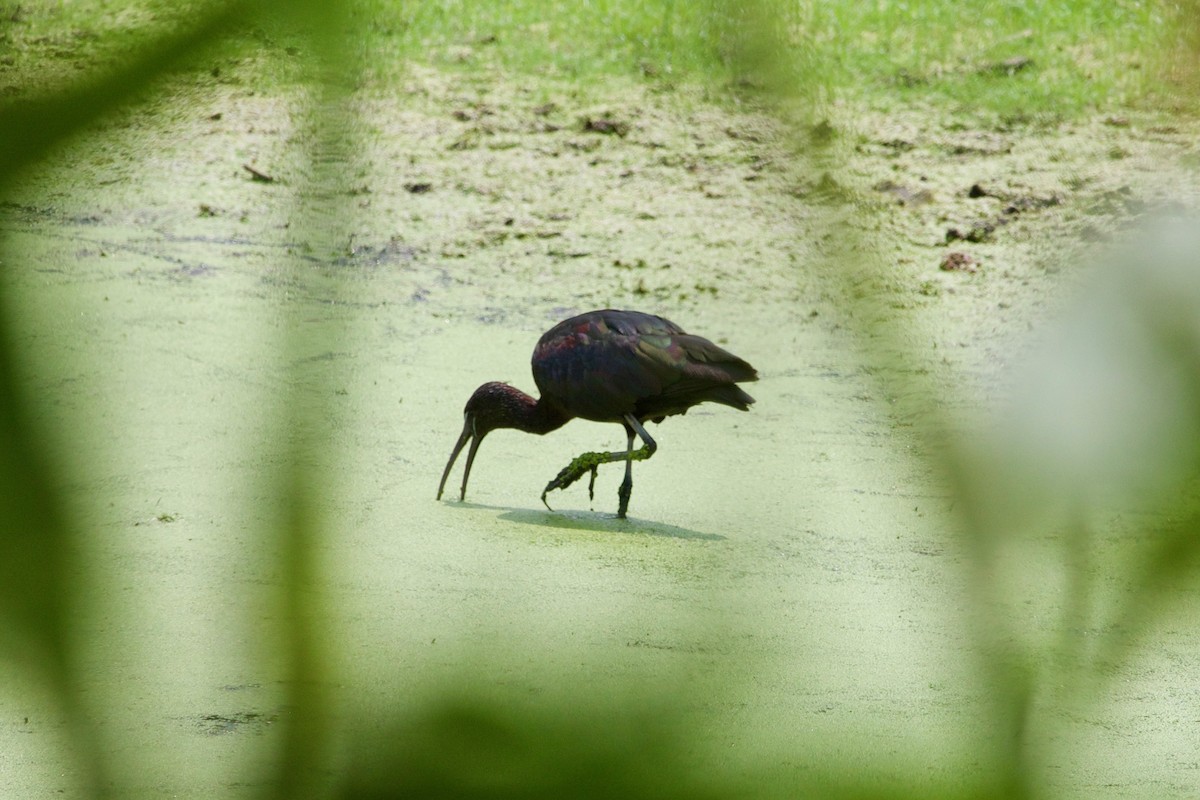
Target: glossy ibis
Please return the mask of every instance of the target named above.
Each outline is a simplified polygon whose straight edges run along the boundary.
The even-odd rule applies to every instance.
[[[550,491],[565,488],[590,471],[589,496],[600,464],[625,461],[625,476],[619,490],[618,518],[625,518],[632,488],[632,461],[650,458],[658,446],[642,425],[648,420],[657,422],[704,402],[715,402],[746,411],[755,400],[735,384],[758,379],[756,370],[748,363],[700,336],[691,335],[666,319],[639,311],[596,310],[562,321],[545,333],[535,346],[531,369],[541,397],[536,400],[513,386],[498,382],[483,383],[471,396],[464,409],[464,427],[444,470],[437,496],[440,500],[448,475],[462,448],[470,441],[460,498],[464,500],[469,473],[481,440],[494,429],[511,428],[541,435],[555,430],[573,418],[620,423],[626,428],[627,451],[581,454],[566,467],[544,488],[542,502]],[[645,445],[634,451],[635,434]]]

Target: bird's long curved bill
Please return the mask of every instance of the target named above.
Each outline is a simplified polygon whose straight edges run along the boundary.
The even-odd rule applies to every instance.
[[[476,436],[472,421],[469,417],[464,420],[464,428],[454,447],[442,476],[437,495],[437,500],[441,499],[448,476],[459,454],[469,440],[471,443],[465,465],[460,496],[460,502],[464,500],[470,471],[479,445],[482,437]]]

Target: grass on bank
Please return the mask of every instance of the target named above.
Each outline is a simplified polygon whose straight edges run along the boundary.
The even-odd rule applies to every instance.
[[[1065,117],[1137,102],[1175,68],[1163,54],[1175,50],[1187,11],[1178,4],[1129,0],[1013,0],[994,2],[939,0],[814,2],[771,0],[745,3],[609,0],[545,3],[522,0],[481,4],[459,0],[404,5],[384,0],[365,0],[361,10],[377,27],[403,38],[408,57],[446,66],[492,63],[514,71],[582,77],[632,72],[669,80],[701,77],[726,82],[754,83],[756,76],[743,74],[738,56],[739,38],[749,31],[760,48],[767,39],[772,52],[761,54],[776,69],[784,62],[801,94],[812,95],[811,86],[821,87],[825,94],[887,108],[899,101],[950,105],[959,113],[983,112],[1007,118]]]
[[[886,110],[901,102],[945,107],[953,113],[1015,121],[1050,121],[1139,104],[1148,97],[1188,105],[1176,85],[1187,82],[1192,65],[1176,55],[1196,35],[1191,4],[1126,0],[1008,0],[1004,2],[921,0],[700,2],[621,0],[498,0],[494,2],[361,0],[349,5],[350,41],[358,43],[368,79],[387,82],[413,61],[448,69],[493,69],[579,81],[631,76],[661,83],[702,82],[746,88],[764,85],[819,102],[836,98]],[[101,0],[65,3],[46,1],[0,5],[0,93],[12,96],[52,87],[124,57],[149,36],[195,16],[204,3],[171,4],[156,0]],[[302,71],[289,66],[304,40],[289,30],[289,12],[275,8],[273,22],[234,32],[239,55],[261,62],[262,91],[301,79]]]

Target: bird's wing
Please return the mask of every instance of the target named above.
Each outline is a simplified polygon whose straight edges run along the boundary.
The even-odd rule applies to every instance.
[[[728,388],[737,381],[756,380],[754,367],[702,337],[689,335],[669,320],[641,313],[605,310],[575,317],[556,326],[540,339],[533,356],[534,378],[544,398],[560,407],[566,414],[599,421],[618,420],[626,413],[654,411],[654,415],[679,413],[698,402],[710,400],[740,407],[753,400],[739,390]]]
[[[639,399],[661,393],[665,380],[674,376],[673,370],[666,365],[641,353],[638,347],[639,337],[606,330],[602,333],[579,331],[540,342],[534,354],[533,367],[535,380],[544,399],[557,405],[569,415],[600,421],[620,420],[623,415],[635,411]]]

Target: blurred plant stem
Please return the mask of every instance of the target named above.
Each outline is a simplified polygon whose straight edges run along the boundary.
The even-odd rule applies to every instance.
[[[340,453],[329,426],[339,375],[313,356],[342,350],[342,341],[309,333],[309,306],[301,300],[285,302],[285,327],[280,356],[292,371],[289,391],[274,410],[282,446],[279,494],[284,508],[278,533],[282,560],[280,649],[286,672],[283,703],[287,709],[275,783],[266,794],[285,800],[324,797],[332,790],[334,725],[330,656],[327,646],[328,619],[322,593],[328,584],[319,555],[324,549],[326,499],[337,492],[330,479],[341,472],[332,460]],[[337,267],[353,227],[350,182],[360,144],[350,95],[362,72],[362,61],[348,32],[348,4],[309,0],[292,8],[298,14],[289,20],[310,43],[306,82],[313,90],[304,123],[308,165],[306,185],[296,192],[291,227],[305,237],[303,251],[319,263],[315,276],[312,262],[293,254],[289,260],[300,284],[312,284],[322,304],[348,300],[343,268]]]
[[[17,664],[45,683],[65,718],[75,767],[80,771],[80,782],[90,797],[103,797],[108,780],[96,729],[84,712],[81,701],[84,677],[78,668],[77,640],[72,627],[76,597],[73,584],[81,566],[75,562],[76,532],[63,500],[62,481],[30,419],[29,383],[20,368],[8,319],[0,316],[0,620],[0,656]],[[0,242],[0,263],[12,263],[5,243]],[[11,306],[0,298],[0,315],[6,315]]]
[[[30,395],[32,383],[13,345],[12,303],[0,296],[0,487],[0,616],[8,621],[7,634],[0,641],[4,656],[21,665],[48,685],[67,721],[72,760],[85,796],[104,797],[114,792],[99,733],[81,702],[86,680],[78,656],[78,633],[74,628],[77,576],[87,570],[74,560],[79,535],[63,495],[64,478],[58,464],[52,463],[28,411],[37,400]],[[199,9],[192,22],[145,46],[136,56],[106,71],[90,74],[62,92],[33,99],[9,101],[0,108],[0,198],[18,175],[51,156],[58,146],[108,112],[143,95],[162,75],[215,43],[258,5],[252,2],[224,2]],[[6,242],[0,242],[0,264],[13,265],[21,261]]]
[[[85,567],[72,562],[78,536],[62,496],[62,478],[29,422],[30,386],[13,349],[10,321],[0,317],[0,516],[0,615],[10,622],[0,647],[47,684],[68,720],[74,762],[88,797],[103,797],[114,791],[98,734],[80,703],[84,679],[75,650],[73,576]],[[291,305],[280,355],[296,367],[291,396],[282,396],[274,418],[282,448],[277,492],[282,508],[278,523],[282,557],[280,646],[286,665],[289,715],[276,780],[268,789],[273,796],[292,798],[321,795],[323,786],[312,778],[327,765],[328,721],[323,652],[319,634],[322,617],[317,588],[321,581],[317,557],[321,526],[319,497],[326,491],[324,464],[312,465],[313,452],[330,452],[323,405],[307,402],[307,398],[332,394],[326,378],[302,366],[313,344],[305,334],[300,308]],[[143,98],[164,75],[222,41],[231,32],[250,28],[266,4],[245,0],[211,3],[192,12],[189,21],[145,46],[136,56],[53,95],[12,101],[0,108],[0,194],[20,174],[52,155],[60,144],[119,106]],[[311,62],[311,84],[319,89],[308,122],[317,149],[311,154],[313,194],[325,202],[296,209],[301,230],[327,232],[331,238],[346,227],[345,205],[330,188],[339,182],[341,166],[351,160],[345,101],[350,50],[344,46],[345,3],[292,3],[286,18],[309,36],[316,56]],[[0,315],[12,311],[10,305],[0,301]],[[17,263],[16,257],[3,257],[3,264]],[[340,284],[335,278],[328,287],[335,292]]]

